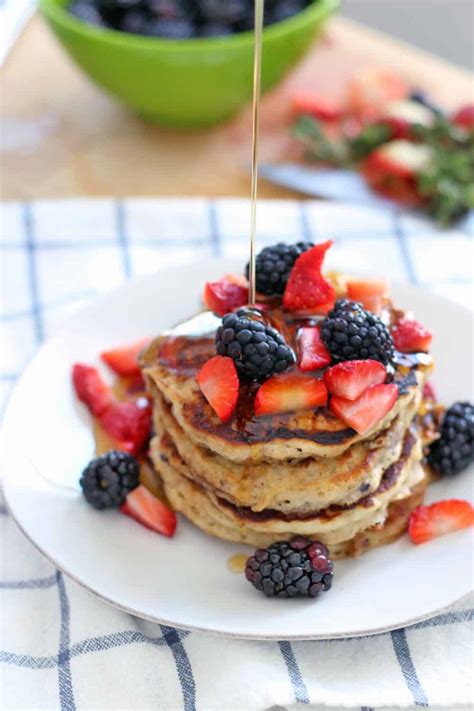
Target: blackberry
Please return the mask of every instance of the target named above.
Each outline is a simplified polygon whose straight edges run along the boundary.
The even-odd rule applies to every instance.
[[[85,500],[95,508],[100,510],[120,506],[129,492],[137,487],[139,483],[139,466],[137,460],[127,452],[112,450],[90,462],[83,472],[79,481]]]
[[[282,372],[295,363],[296,358],[292,349],[288,346],[283,337],[277,330],[263,322],[260,312],[254,309],[239,309],[238,311],[225,315],[216,333],[216,350],[218,355],[231,357],[235,363],[240,376],[252,380],[262,381],[274,374]]]
[[[261,591],[268,597],[315,597],[321,592],[331,589],[333,574],[333,564],[329,557],[329,551],[323,543],[310,540],[298,535],[290,541],[275,542],[266,549],[258,549],[246,562],[245,574],[247,579],[257,590]]]
[[[256,288],[257,292],[269,296],[282,296],[285,290],[288,279],[291,271],[297,258],[303,253],[315,245],[309,242],[300,242],[292,245],[281,243],[263,249],[256,257]],[[246,270],[246,276],[249,277],[249,266],[247,263]]]
[[[441,424],[440,438],[431,445],[428,457],[428,462],[433,469],[442,476],[452,476],[460,472],[474,460],[474,405],[468,402],[457,402],[450,407],[445,414]]]
[[[334,307],[322,322],[321,331],[322,338],[334,361],[341,361],[373,359],[387,365],[394,357],[394,347],[392,338],[387,328],[378,316],[364,309],[360,303],[343,299],[337,301]]]

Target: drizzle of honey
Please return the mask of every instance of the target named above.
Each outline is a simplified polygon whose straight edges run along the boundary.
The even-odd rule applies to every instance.
[[[228,559],[227,564],[228,569],[232,572],[238,574],[242,574],[245,570],[246,562],[248,558],[248,554],[234,554]]]

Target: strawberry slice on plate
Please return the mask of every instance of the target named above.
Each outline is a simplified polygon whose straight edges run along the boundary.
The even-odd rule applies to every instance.
[[[235,275],[227,275],[219,281],[213,282],[207,282],[204,289],[203,302],[208,309],[217,315],[222,316],[248,303],[248,285],[243,277]]]
[[[335,301],[335,291],[331,283],[322,276],[321,269],[326,251],[330,248],[333,242],[330,240],[324,243],[317,244],[299,256],[295,262],[290,274],[283,297],[283,307],[290,311],[299,311],[317,313],[325,313],[332,308]]]
[[[353,401],[359,398],[370,386],[384,383],[386,378],[386,369],[383,364],[375,360],[367,359],[341,362],[327,370],[324,374],[324,380],[329,392],[339,397]]]
[[[428,352],[431,344],[432,338],[432,333],[418,321],[409,319],[400,319],[392,331],[392,335],[395,347],[401,352],[405,353]]]
[[[377,314],[380,314],[385,299],[388,295],[388,282],[384,279],[360,279],[358,280],[352,280],[347,283],[347,294],[350,299],[361,302],[364,308]]]
[[[254,408],[257,416],[311,409],[324,406],[327,401],[327,390],[323,380],[318,380],[311,376],[298,373],[288,373],[275,376],[266,381],[257,392]]]
[[[143,485],[140,485],[128,494],[124,502],[120,507],[120,511],[134,519],[144,526],[167,537],[172,537],[175,531],[177,523],[177,519],[175,513],[156,497]]]
[[[103,380],[96,368],[78,363],[73,366],[72,375],[73,386],[79,400],[85,404],[94,416],[99,417],[114,402],[113,393],[109,387]]]
[[[440,501],[428,506],[418,506],[412,513],[410,517],[408,532],[412,541],[416,544],[424,543],[434,538],[456,531],[473,526],[474,524],[474,508],[468,501],[457,499],[449,499]]]
[[[228,421],[234,412],[237,403],[239,391],[239,383],[237,371],[234,362],[231,357],[223,356],[214,356],[202,366],[196,378],[198,384],[202,393],[218,417],[224,422]]]
[[[140,369],[138,361],[139,356],[145,347],[149,344],[151,339],[145,338],[129,344],[113,349],[102,352],[100,356],[102,361],[110,367],[117,374],[123,376],[130,376],[140,374]]]
[[[323,368],[331,363],[331,357],[321,337],[320,328],[316,326],[314,327],[304,327],[299,329],[297,337],[298,353],[298,361],[299,369],[304,372]]]
[[[397,385],[393,384],[380,384],[370,386],[360,397],[353,401],[337,396],[332,396],[330,402],[330,408],[333,413],[347,424],[359,434],[363,435],[370,431],[379,421],[381,421],[394,406],[398,396],[398,390]]]

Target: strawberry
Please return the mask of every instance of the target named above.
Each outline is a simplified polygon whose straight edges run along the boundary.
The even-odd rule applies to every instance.
[[[351,81],[348,88],[348,99],[349,109],[366,120],[372,120],[380,116],[384,111],[388,103],[406,98],[410,92],[407,84],[401,77],[386,70],[369,67],[357,74]]]
[[[392,332],[393,341],[397,350],[404,353],[427,352],[430,347],[432,339],[432,334],[422,324],[415,320],[405,318],[398,321]]]
[[[167,537],[172,537],[175,531],[177,523],[176,514],[157,498],[143,485],[140,485],[128,494],[124,502],[120,507],[121,512],[133,518],[144,526]]]
[[[463,106],[455,112],[451,118],[451,122],[460,127],[466,129],[470,131],[474,131],[474,104],[472,103]]]
[[[257,391],[255,402],[255,414],[258,416],[310,409],[324,406],[327,401],[327,390],[323,380],[318,380],[312,376],[291,372],[271,377]]]
[[[430,381],[426,381],[423,388],[423,399],[428,400],[433,402],[437,402],[437,396],[436,391],[433,385]]]
[[[73,383],[77,396],[88,408],[94,416],[99,417],[113,403],[113,395],[111,390],[102,379],[96,368],[81,364],[76,364],[73,366],[72,377]]]
[[[360,397],[353,401],[337,396],[332,396],[330,402],[330,408],[332,412],[360,434],[363,435],[370,431],[376,423],[383,419],[392,408],[397,400],[398,392],[398,387],[394,384],[377,384],[369,387]]]
[[[236,368],[232,358],[225,356],[214,356],[202,366],[196,378],[198,384],[203,394],[218,417],[224,422],[228,421],[234,412],[237,403],[239,391],[239,382]]]
[[[344,361],[328,369],[324,374],[324,380],[328,390],[332,394],[350,401],[357,400],[370,386],[384,383],[386,378],[386,369],[383,364],[374,360],[368,359],[366,360]]]
[[[306,91],[300,92],[293,97],[293,107],[296,115],[309,115],[323,122],[330,122],[339,121],[343,116],[343,108],[336,102]]]
[[[417,185],[417,176],[430,162],[432,155],[431,147],[420,144],[414,144],[406,140],[395,140],[385,144],[371,152],[367,158],[361,163],[360,169],[362,174],[372,188],[385,196],[413,206],[418,205],[422,202]]]
[[[473,526],[474,524],[474,508],[468,501],[456,499],[449,499],[437,502],[429,506],[420,505],[413,511],[410,517],[408,531],[410,537],[415,544],[421,544],[439,536]]]
[[[330,248],[333,242],[330,240],[324,243],[318,244],[306,251],[297,258],[290,274],[283,297],[283,306],[290,311],[310,311],[315,312],[321,307],[326,313],[335,302],[335,292],[332,284],[322,276],[321,269],[326,251]]]
[[[236,280],[235,275],[227,275],[218,282],[206,282],[203,298],[205,306],[219,316],[223,316],[239,307],[248,303],[248,285]]]
[[[400,139],[407,139],[412,137],[412,130],[414,125],[420,125],[428,128],[432,126],[434,121],[434,112],[417,101],[404,100],[394,101],[385,108],[379,122],[389,126],[392,130],[393,138]]]
[[[297,340],[298,348],[298,363],[300,371],[310,371],[322,368],[330,364],[331,360],[330,354],[321,338],[320,329],[317,325],[313,327],[305,327],[298,330]]]
[[[347,293],[349,298],[359,302],[367,309],[377,314],[380,314],[384,301],[388,294],[388,285],[385,279],[360,279],[358,280],[352,280],[347,283]]]
[[[124,376],[136,375],[140,373],[138,358],[143,349],[150,343],[150,339],[142,339],[140,340],[117,348],[102,352],[100,356],[102,361],[108,365],[113,371],[119,375]]]
[[[150,435],[151,427],[151,407],[149,402],[145,397],[141,397],[134,401],[119,402],[115,401],[103,412],[99,418],[100,422],[105,430],[112,438],[116,440],[120,448],[135,454],[139,453],[148,440]]]

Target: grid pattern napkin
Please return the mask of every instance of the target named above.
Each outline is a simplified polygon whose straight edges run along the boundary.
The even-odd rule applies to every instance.
[[[5,508],[0,505],[2,540],[0,584],[1,648],[1,709],[133,709],[240,710],[296,708],[303,704],[315,709],[358,709],[424,706],[453,710],[473,708],[471,673],[473,599],[469,599],[430,620],[408,628],[370,638],[312,642],[260,642],[218,638],[145,622],[110,607],[61,574],[23,537]],[[0,381],[3,403],[20,372],[41,341],[54,332],[60,322],[97,293],[107,290],[133,275],[149,273],[155,269],[214,256],[247,258],[248,244],[248,205],[246,200],[156,199],[110,199],[49,201],[1,204],[2,290],[0,317]],[[280,240],[335,240],[327,266],[388,276],[423,286],[465,304],[472,303],[473,234],[457,230],[441,232],[423,218],[398,212],[330,203],[262,200],[259,209],[259,247]]]

